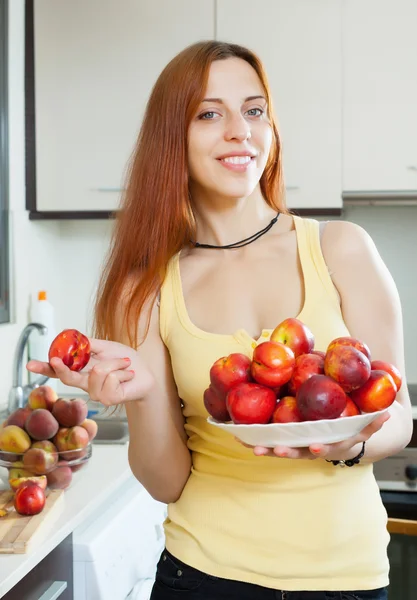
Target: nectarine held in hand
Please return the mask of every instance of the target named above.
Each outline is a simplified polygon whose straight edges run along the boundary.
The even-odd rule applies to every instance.
[[[397,390],[394,380],[388,372],[377,370],[372,370],[369,378],[363,386],[356,390],[350,393],[350,397],[362,412],[371,413],[388,408],[394,401],[396,396]]]
[[[334,347],[327,351],[324,363],[324,371],[326,375],[333,378],[343,389],[347,393],[362,386],[368,380],[371,370],[370,362],[366,355],[354,347],[346,345],[333,346]]]
[[[274,410],[271,420],[272,423],[277,423],[300,422],[301,420],[301,416],[298,410],[296,398],[291,396],[287,396],[280,399]]]
[[[215,419],[220,422],[230,421],[230,416],[226,406],[226,400],[224,396],[220,396],[213,387],[211,384],[205,391],[203,397],[204,405],[208,413]]]
[[[313,375],[318,374],[324,374],[324,358],[318,354],[312,353],[304,354],[297,357],[295,361],[295,365],[291,380],[290,381],[290,389],[296,393],[303,382]]]
[[[336,338],[331,341],[327,349],[327,352],[338,346],[348,346],[353,347],[363,353],[367,357],[370,362],[371,360],[371,353],[368,346],[363,342],[355,338],[347,336]]]
[[[323,419],[333,419],[338,418],[346,407],[347,397],[343,389],[331,378],[325,375],[313,375],[302,384],[299,389],[296,396],[298,409],[303,421],[311,421]]]
[[[258,345],[254,350],[251,369],[251,374],[257,383],[273,388],[277,388],[283,385],[289,381],[294,370],[295,360],[293,351],[287,346],[281,343],[272,341],[267,341]]]
[[[343,411],[340,416],[341,418],[343,417],[356,416],[361,414],[361,412],[359,409],[350,397],[347,397],[347,400],[346,407]]]
[[[309,353],[313,350],[315,341],[314,335],[304,323],[298,319],[294,318],[288,318],[279,324],[273,331],[270,338],[273,341],[279,342],[289,347],[293,352],[296,357],[302,354]]]
[[[73,371],[80,371],[86,366],[90,358],[90,344],[88,338],[77,330],[73,329],[66,329],[57,335],[51,344],[49,351],[49,362],[52,358],[56,357],[60,358],[67,367]]]
[[[400,371],[393,364],[383,361],[377,360],[371,361],[371,370],[379,370],[384,371],[390,374],[393,379],[395,383],[397,388],[397,393],[400,389],[402,384],[402,377]],[[10,421],[10,416],[9,419],[9,424],[11,424]]]
[[[231,418],[235,424],[250,424],[254,423],[261,424],[265,424],[269,422],[276,405],[276,394],[272,389],[255,383],[241,383],[233,387],[227,395],[226,404],[228,410]]]
[[[217,394],[225,399],[228,392],[233,386],[237,384],[251,381],[251,376],[250,372],[251,366],[251,361],[249,357],[241,353],[233,353],[225,357],[218,359],[212,366],[210,370],[210,381],[212,386]]]

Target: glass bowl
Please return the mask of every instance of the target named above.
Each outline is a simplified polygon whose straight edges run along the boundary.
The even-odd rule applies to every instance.
[[[66,489],[71,485],[74,474],[83,469],[88,463],[92,455],[92,445],[91,440],[86,447],[73,450],[34,453],[30,454],[29,450],[23,453],[16,453],[0,451],[0,468],[3,467],[8,471],[8,479],[9,485],[12,490],[16,490],[19,485],[28,479],[33,480],[37,483],[44,489]]]

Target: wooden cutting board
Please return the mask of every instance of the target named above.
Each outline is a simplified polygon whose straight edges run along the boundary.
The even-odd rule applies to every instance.
[[[14,493],[10,490],[0,491],[0,515],[3,514],[2,510],[8,513],[4,516],[0,516],[0,549],[0,553],[25,553],[30,550],[33,542],[43,539],[52,524],[61,513],[64,507],[64,490],[53,490],[45,492],[47,496],[44,508],[41,513],[31,516],[23,516],[18,514],[13,507],[13,499]]]

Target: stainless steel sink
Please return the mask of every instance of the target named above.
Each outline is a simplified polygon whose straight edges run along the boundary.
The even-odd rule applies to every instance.
[[[129,438],[128,426],[127,421],[115,419],[103,419],[95,418],[98,425],[98,431],[96,436],[93,441],[94,444],[123,444],[127,443]]]

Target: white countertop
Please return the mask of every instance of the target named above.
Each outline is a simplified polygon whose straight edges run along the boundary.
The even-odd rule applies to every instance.
[[[94,444],[92,455],[88,465],[74,475],[71,485],[65,492],[65,506],[63,511],[48,531],[46,539],[35,544],[32,550],[25,554],[8,554],[0,555],[0,599],[59,544],[82,523],[98,514],[101,507],[112,494],[122,486],[126,480],[133,476],[128,463],[128,444],[120,445],[106,445]],[[7,481],[7,470],[0,468],[0,488],[8,488]]]

